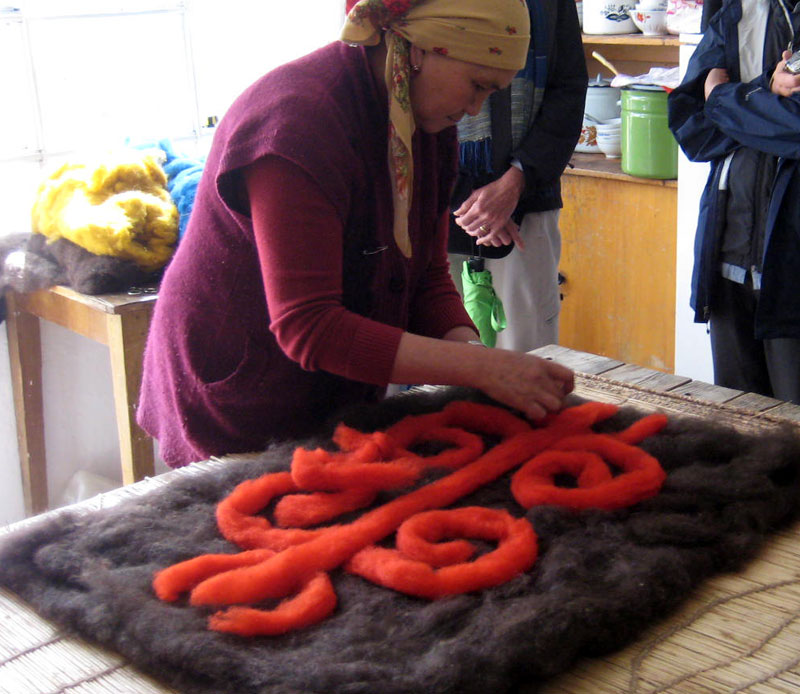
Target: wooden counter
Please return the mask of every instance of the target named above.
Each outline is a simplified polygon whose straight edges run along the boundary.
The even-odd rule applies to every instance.
[[[677,216],[677,181],[639,178],[622,173],[619,159],[608,159],[602,154],[575,153],[562,179],[563,209],[561,213],[562,253],[560,270],[565,279],[561,289],[563,298],[560,322],[560,343],[569,347],[668,372],[674,371]]]
[[[600,178],[632,183],[677,189],[677,179],[650,179],[628,175],[622,171],[620,158],[607,158],[603,153],[587,153],[575,152],[572,157],[564,175]]]
[[[561,215],[562,248],[561,273],[565,277],[559,339],[566,346],[669,372],[674,371],[677,220],[677,181],[639,178],[622,173],[620,159],[608,159],[602,154],[575,153],[562,178],[563,209]],[[648,36],[633,33],[617,35],[583,35],[582,39],[589,77],[613,78],[612,72],[591,55],[595,51],[611,62],[622,74],[644,75],[654,66],[671,67],[678,66],[680,39],[673,35]]]

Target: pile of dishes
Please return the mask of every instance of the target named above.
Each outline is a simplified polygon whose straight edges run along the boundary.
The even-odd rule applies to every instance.
[[[637,28],[645,35],[659,35],[667,33],[667,0],[639,0],[630,14],[630,17]]]
[[[621,118],[613,118],[595,125],[596,135],[596,142],[600,151],[604,153],[607,158],[616,158],[620,157],[621,151]]]
[[[613,119],[619,119],[621,112],[620,100],[621,92],[619,88],[611,87],[609,80],[602,78],[599,73],[596,78],[591,80],[588,85],[585,103],[585,110],[581,134],[574,151],[588,153],[600,153],[597,141],[597,126]]]

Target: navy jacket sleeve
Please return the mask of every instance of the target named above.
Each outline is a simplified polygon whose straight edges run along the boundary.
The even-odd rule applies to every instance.
[[[781,97],[770,92],[769,82],[774,66],[752,81],[745,83],[738,81],[738,66],[725,59],[730,40],[723,35],[717,22],[712,21],[690,61],[683,82],[670,95],[668,101],[669,126],[687,157],[694,161],[710,161],[723,157],[740,146],[744,146],[777,156],[800,158],[800,97]],[[732,81],[717,86],[705,101],[705,78],[714,67],[727,68]]]
[[[705,109],[705,100],[704,89],[706,77],[712,68],[727,68],[725,57],[725,42],[717,24],[712,22],[697,47],[688,64],[686,73],[680,85],[668,96],[668,119],[669,127],[687,157],[693,161],[710,161],[724,156],[739,146],[738,142],[721,131],[707,116]]]
[[[800,158],[800,100],[798,96],[784,97],[772,93],[769,87],[769,80],[773,70],[771,69],[752,82],[748,83],[730,83],[720,85],[713,90],[706,104],[705,111],[707,119],[714,124],[723,135],[747,147],[777,156],[795,159]]]

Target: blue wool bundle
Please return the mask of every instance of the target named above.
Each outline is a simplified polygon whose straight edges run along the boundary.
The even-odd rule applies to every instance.
[[[193,207],[196,194],[205,163],[205,158],[192,158],[177,154],[172,144],[168,139],[159,141],[159,145],[166,155],[166,161],[162,166],[168,178],[167,189],[179,212],[179,239],[183,237]]]

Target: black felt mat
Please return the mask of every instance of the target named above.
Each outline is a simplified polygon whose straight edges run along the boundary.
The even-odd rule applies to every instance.
[[[335,614],[321,624],[279,637],[245,638],[208,631],[205,623],[210,610],[158,601],[150,589],[155,571],[203,553],[239,551],[220,536],[214,521],[214,507],[239,481],[288,468],[296,443],[274,447],[254,461],[231,462],[227,467],[180,479],[141,498],[83,516],[65,514],[36,523],[5,538],[0,549],[0,583],[20,595],[48,619],[115,650],[157,678],[187,694],[504,693],[563,671],[580,655],[608,653],[630,642],[650,623],[668,613],[705,577],[742,567],[771,531],[796,516],[800,493],[800,444],[793,430],[776,428],[763,435],[743,434],[709,421],[676,418],[660,433],[640,445],[658,459],[669,475],[659,496],[616,512],[578,512],[542,506],[525,513],[510,496],[508,475],[463,500],[463,505],[503,507],[530,520],[539,538],[539,558],[529,572],[499,587],[431,602],[406,596],[337,570],[331,576],[339,600]],[[431,411],[462,391],[402,396],[374,408],[352,411],[346,421],[366,431],[384,427],[406,414]],[[599,428],[617,431],[643,414],[625,409]],[[301,442],[304,446],[329,445],[328,430],[318,440]]]

